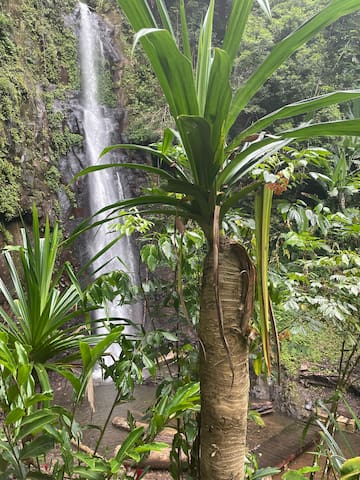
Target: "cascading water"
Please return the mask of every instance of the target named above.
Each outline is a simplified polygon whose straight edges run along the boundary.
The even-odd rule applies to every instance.
[[[111,132],[114,128],[112,115],[106,115],[106,109],[99,103],[99,84],[98,80],[106,67],[103,42],[101,36],[101,29],[99,25],[99,17],[91,11],[86,4],[80,2],[80,20],[79,41],[83,119],[83,128],[85,139],[85,154],[87,166],[99,163],[99,156],[103,149],[111,144]],[[90,213],[94,214],[102,208],[124,198],[123,189],[123,180],[118,172],[113,169],[107,169],[89,174],[89,205]],[[126,270],[134,284],[138,284],[138,264],[131,241],[128,237],[123,237],[93,263],[93,271],[102,274],[117,270]],[[129,319],[135,323],[140,323],[142,319],[142,308],[141,304],[129,305],[119,305],[116,300],[101,311],[97,311],[96,318],[123,319]],[[118,232],[110,232],[108,227],[105,223],[103,226],[94,228],[87,240],[88,253],[91,258],[118,236]],[[120,352],[118,345],[113,345],[104,362],[112,363],[112,357],[117,358]],[[99,328],[98,333],[104,333],[107,329],[105,321],[104,326]],[[131,334],[132,330],[130,326],[125,326],[125,334]],[[101,371],[94,374],[99,375]]]

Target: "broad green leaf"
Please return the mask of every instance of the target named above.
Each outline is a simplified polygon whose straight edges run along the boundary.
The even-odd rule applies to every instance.
[[[283,480],[307,480],[307,477],[306,477],[302,474],[299,472],[295,470],[287,470],[282,477]]]
[[[355,457],[345,461],[342,465],[340,469],[341,479],[342,480],[356,479],[359,478],[360,472],[360,457]]]
[[[144,429],[143,427],[137,427],[131,432],[129,434],[121,445],[115,457],[115,460],[122,464],[124,460],[128,457],[128,452],[132,450],[135,446],[142,436]]]
[[[91,362],[92,358],[92,353],[90,348],[88,344],[84,342],[80,342],[79,345],[81,357],[84,369],[85,367],[86,369]]]
[[[103,480],[104,478],[104,474],[106,474],[107,473],[105,468],[99,468],[96,470],[90,470],[84,467],[74,467],[73,471],[74,473],[75,474],[80,476],[76,478],[80,478],[83,480]]]
[[[198,48],[196,72],[196,89],[199,107],[199,113],[202,117],[204,115],[205,105],[207,96],[211,58],[211,50],[212,32],[215,0],[210,0],[209,6],[202,25],[200,31],[198,43]]]
[[[5,424],[8,426],[15,423],[19,420],[24,417],[25,413],[25,411],[24,409],[19,407],[14,407],[16,408],[11,409],[9,413],[6,415]]]
[[[170,446],[166,443],[162,442],[151,442],[153,443],[149,443],[135,447],[134,449],[137,453],[141,454],[146,453],[152,451],[160,451],[164,449],[164,448],[168,448]]]
[[[165,128],[164,131],[163,135],[163,139],[161,143],[161,152],[166,155],[166,154],[171,147],[175,135],[173,130],[169,128]],[[173,165],[173,162],[170,163]]]
[[[255,375],[259,376],[262,372],[262,357],[258,355],[254,360],[253,362],[253,366],[255,374]]]
[[[26,399],[25,400],[25,407],[28,408],[38,403],[43,402],[48,402],[53,399],[53,393],[54,392],[50,391],[49,392],[37,393],[33,395]]]
[[[360,8],[358,0],[332,0],[327,6],[283,40],[278,43],[260,66],[234,96],[226,127],[227,133],[241,112],[255,94],[276,69],[283,64],[286,59],[302,45],[327,26],[334,22],[339,18],[345,15],[356,11]],[[241,0],[237,3],[242,3]]]
[[[272,477],[280,473],[282,471],[278,468],[274,467],[264,467],[266,468],[262,468],[255,470],[255,471],[252,475],[252,480],[259,480],[263,479],[267,477]]]
[[[211,143],[212,149],[215,153],[214,163],[219,169],[223,162],[224,146],[224,132],[225,124],[228,113],[232,95],[229,81],[230,71],[230,63],[227,53],[219,49],[215,49],[214,56],[211,67],[207,91],[206,101],[204,113],[204,117],[211,126]]]
[[[50,423],[52,423],[58,419],[58,415],[53,413],[46,409],[38,411],[28,416],[22,420],[22,425],[19,432],[17,436],[17,440],[21,440],[25,437],[30,434],[34,435],[41,431],[44,426]]]
[[[199,185],[206,190],[210,189],[216,174],[216,167],[214,164],[214,152],[211,145],[211,126],[204,118],[196,116],[182,116],[177,119],[178,127],[193,175],[194,183]]]
[[[197,115],[199,110],[192,67],[190,60],[180,52],[174,40],[171,35],[167,30],[155,29],[142,29],[136,33],[134,42],[141,41],[143,47],[148,57],[166,98],[168,102],[171,114],[175,119],[180,115]]]
[[[54,442],[53,438],[46,434],[42,434],[42,435],[36,438],[30,442],[25,444],[20,453],[20,459],[22,460],[30,458],[35,458],[44,455],[54,447]]]

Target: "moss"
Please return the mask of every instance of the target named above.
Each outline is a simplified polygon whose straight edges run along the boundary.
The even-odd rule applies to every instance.
[[[14,165],[5,159],[0,158],[0,216],[7,221],[9,221],[18,216],[20,208],[20,185],[21,171],[20,167]]]
[[[107,62],[105,65],[101,65],[98,70],[98,86],[99,96],[98,100],[100,104],[105,105],[112,108],[116,107],[117,103],[117,98],[115,94],[114,89],[113,81],[110,69],[110,66]]]
[[[0,233],[3,238],[3,244],[8,245],[12,243],[13,241],[13,236],[2,222],[0,222]]]
[[[7,221],[16,216],[32,202],[27,196],[41,198],[45,192],[31,192],[34,185],[42,190],[42,183],[53,190],[54,172],[58,159],[82,139],[79,135],[74,135],[66,128],[59,124],[64,120],[53,116],[54,101],[77,89],[80,83],[77,59],[77,41],[72,31],[64,25],[63,15],[72,12],[77,2],[73,0],[66,0],[60,4],[54,0],[21,0],[17,2],[10,2],[0,15],[0,56],[1,60],[0,83],[0,158],[2,162],[0,169],[1,205],[0,216]],[[45,180],[43,177],[50,162],[50,171]],[[9,164],[13,164],[16,171],[10,171]]]

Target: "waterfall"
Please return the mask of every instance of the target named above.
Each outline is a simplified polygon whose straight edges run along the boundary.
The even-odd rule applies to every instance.
[[[114,128],[114,111],[100,104],[99,96],[99,72],[103,73],[106,66],[103,41],[101,37],[100,19],[95,13],[91,12],[86,4],[80,2],[80,19],[79,42],[83,120],[85,159],[87,165],[94,165],[99,163],[99,156],[103,149],[111,144],[111,133]],[[124,179],[119,172],[112,168],[94,172],[89,175],[89,208],[92,215],[102,208],[124,198]],[[113,245],[109,250],[93,263],[93,271],[102,274],[117,270],[126,270],[134,284],[138,284],[138,261],[130,238],[125,236]],[[96,313],[96,319],[129,319],[135,323],[140,323],[142,319],[142,308],[141,304],[129,305],[120,305],[115,301]],[[111,232],[105,223],[100,227],[95,227],[90,233],[87,240],[88,254],[91,258],[118,236],[119,232]],[[120,352],[119,345],[113,345],[104,362],[112,364],[112,357],[116,359]],[[126,324],[124,333],[129,335],[134,332],[131,327]],[[98,333],[105,333],[107,329],[105,320],[103,327],[98,328]],[[106,163],[110,163],[107,155]]]

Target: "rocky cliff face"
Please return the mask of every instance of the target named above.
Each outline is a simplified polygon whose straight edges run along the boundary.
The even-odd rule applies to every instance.
[[[28,221],[33,203],[38,207],[40,218],[62,219],[65,236],[78,221],[88,215],[88,194],[86,177],[72,184],[73,175],[85,167],[84,152],[83,110],[81,104],[80,79],[78,52],[79,5],[76,0],[17,0],[0,0],[0,57],[1,61],[0,80],[0,248],[9,243],[19,243],[20,217]],[[99,16],[104,38],[105,55],[107,64],[106,73],[102,73],[100,77],[104,115],[112,119],[111,143],[119,143],[124,140],[123,133],[126,122],[121,85],[121,77],[123,62],[120,45],[121,16],[114,0],[89,0],[88,4]],[[132,194],[136,188],[136,178],[130,176],[128,194]]]

